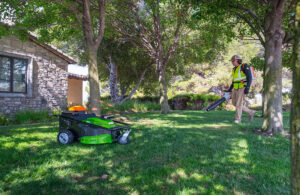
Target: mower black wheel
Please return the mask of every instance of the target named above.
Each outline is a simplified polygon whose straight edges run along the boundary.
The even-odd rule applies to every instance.
[[[129,135],[126,139],[126,141],[121,141],[121,139],[122,135],[121,135],[118,140],[118,143],[124,145],[131,143],[130,142],[130,140]]]
[[[74,138],[74,134],[69,130],[63,130],[59,132],[57,137],[57,141],[62,144],[71,144],[73,142]]]

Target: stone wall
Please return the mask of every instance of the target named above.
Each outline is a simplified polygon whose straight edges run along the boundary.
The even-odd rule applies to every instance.
[[[28,71],[32,71],[26,76],[30,75],[32,77],[27,79],[28,85],[26,94],[0,93],[0,112],[4,114],[12,115],[18,111],[23,110],[42,110],[65,109],[67,105],[67,90],[68,86],[67,75],[67,67],[68,63],[63,59],[33,42],[29,41],[23,42],[12,36],[8,37],[3,37],[0,40],[0,54],[9,56],[13,56],[28,59],[29,64]]]

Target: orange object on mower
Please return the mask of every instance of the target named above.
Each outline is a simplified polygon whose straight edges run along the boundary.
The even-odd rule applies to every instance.
[[[70,107],[69,110],[70,111],[86,111],[87,109],[85,107],[81,106],[72,106],[74,107]]]

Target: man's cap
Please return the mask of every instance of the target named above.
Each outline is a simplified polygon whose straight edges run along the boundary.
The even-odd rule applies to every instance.
[[[239,56],[237,55],[233,55],[235,56],[232,56],[231,61],[237,60],[241,60],[243,59]]]

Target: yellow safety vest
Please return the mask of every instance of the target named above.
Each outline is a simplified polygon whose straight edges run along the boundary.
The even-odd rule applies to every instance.
[[[233,68],[232,74],[234,89],[237,89],[242,88],[246,86],[247,86],[246,79],[246,74],[242,71],[241,70],[242,65],[237,66],[239,67]]]

